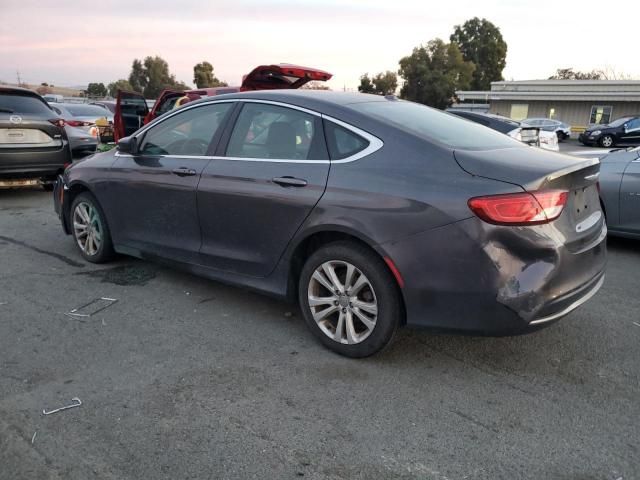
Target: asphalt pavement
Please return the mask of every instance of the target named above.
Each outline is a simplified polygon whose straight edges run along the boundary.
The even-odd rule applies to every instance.
[[[381,354],[365,360],[348,360],[323,349],[306,329],[295,306],[139,260],[123,258],[109,265],[93,265],[82,260],[70,237],[65,236],[52,209],[51,194],[36,190],[0,191],[0,479],[253,479],[487,479],[630,480],[640,478],[640,343],[640,243],[610,238],[608,272],[604,287],[590,302],[558,323],[537,333],[519,337],[489,338],[435,335],[423,331],[402,330],[391,347]],[[90,317],[73,317],[64,314],[101,296],[118,300]],[[75,396],[83,405],[47,416],[41,412],[70,404]]]

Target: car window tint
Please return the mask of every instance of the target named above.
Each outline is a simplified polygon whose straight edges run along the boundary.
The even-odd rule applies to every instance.
[[[326,159],[323,136],[321,130],[319,117],[297,110],[268,104],[252,103],[247,103],[243,107],[234,127],[227,149],[226,155],[232,157],[249,158],[299,160]]]
[[[1,113],[32,114],[47,114],[51,115],[53,113],[48,105],[43,101],[33,95],[13,94],[0,94],[0,108],[4,111]]]
[[[640,128],[640,118],[636,118],[638,119],[631,120],[627,125],[627,129],[635,129]]]
[[[423,105],[411,102],[398,100],[386,101],[366,102],[353,104],[348,107],[375,118],[380,121],[430,141],[434,141],[458,149],[482,150],[500,148],[513,148],[523,145],[508,136],[457,117]]]
[[[369,145],[368,141],[351,131],[330,121],[324,121],[325,129],[330,158],[334,160],[340,160],[351,156],[365,149]]]
[[[220,103],[188,109],[172,116],[150,128],[144,136],[140,149],[141,154],[152,155],[194,155],[199,156],[206,155],[210,142],[222,123],[226,114],[231,107],[233,103]]]
[[[65,108],[74,116],[107,116],[111,113],[103,107],[95,105],[66,105]]]

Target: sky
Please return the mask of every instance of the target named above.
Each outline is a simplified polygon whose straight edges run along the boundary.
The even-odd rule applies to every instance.
[[[640,0],[624,0],[611,10],[603,8],[604,0],[454,0],[433,2],[429,0],[321,0],[104,0],[97,2],[58,0],[0,0],[0,81],[15,82],[18,70],[23,81],[36,84],[45,82],[59,86],[78,86],[93,82],[107,83],[128,76],[133,59],[153,55],[164,57],[176,78],[192,85],[194,65],[204,60],[213,64],[216,76],[232,85],[238,85],[243,75],[259,64],[292,63],[326,70],[334,75],[329,84],[332,89],[356,89],[362,74],[398,69],[398,61],[415,47],[437,37],[447,41],[455,26],[475,16],[486,18],[499,27],[508,45],[507,66],[503,73],[506,80],[546,79],[559,68],[572,67],[579,70],[606,68],[640,79],[640,65],[638,48]]]

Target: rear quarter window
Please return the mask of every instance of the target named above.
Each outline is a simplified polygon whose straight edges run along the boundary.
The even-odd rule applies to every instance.
[[[417,103],[399,100],[357,103],[349,106],[354,110],[427,140],[442,144],[454,149],[485,150],[505,148],[522,147],[521,143],[503,134],[472,122]]]
[[[31,114],[53,114],[53,112],[45,102],[34,96],[29,95],[0,93],[0,113]]]
[[[329,153],[332,160],[340,160],[356,154],[368,147],[370,142],[351,131],[330,121],[324,120],[325,131]]]

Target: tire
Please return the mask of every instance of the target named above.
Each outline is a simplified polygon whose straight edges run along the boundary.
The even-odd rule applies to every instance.
[[[306,323],[322,344],[336,353],[353,358],[363,358],[375,354],[390,344],[401,321],[403,310],[399,289],[395,280],[381,258],[369,249],[354,242],[340,241],[323,246],[312,254],[305,263],[300,274],[298,291],[299,303]],[[344,294],[347,273],[351,273],[350,285],[357,290],[345,289],[350,295]],[[331,281],[332,276],[338,281]]]
[[[609,148],[614,147],[615,143],[614,138],[610,135],[604,135],[600,138],[599,142],[600,146],[604,148]]]
[[[115,255],[109,229],[104,213],[94,196],[88,192],[83,192],[73,200],[70,211],[70,224],[73,237],[82,256],[88,261],[94,263],[104,263],[112,259]],[[79,226],[85,225],[84,229]],[[82,234],[88,230],[88,233]],[[89,229],[86,225],[90,225]]]

